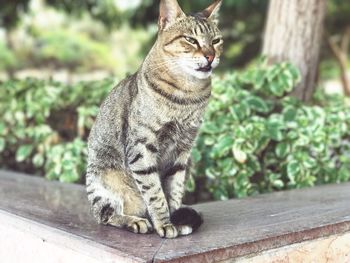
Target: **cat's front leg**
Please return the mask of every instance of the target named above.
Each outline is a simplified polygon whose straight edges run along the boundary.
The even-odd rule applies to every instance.
[[[128,164],[138,188],[147,207],[149,215],[153,224],[154,228],[159,235],[159,236],[167,238],[174,238],[178,236],[177,228],[170,223],[170,213],[168,203],[164,194],[161,183],[157,167],[157,159],[158,149],[155,144],[144,142],[139,143],[129,151]]]
[[[165,188],[166,196],[169,205],[170,213],[172,213],[180,208],[182,204],[182,200],[185,192],[185,187],[186,175],[188,168],[190,164],[190,152],[183,152],[179,156],[171,169],[170,168],[165,177]]]
[[[182,204],[182,200],[185,192],[185,183],[189,166],[190,166],[190,153],[183,152],[185,153],[181,154],[173,166],[168,172],[165,176],[165,191],[168,202],[171,215],[177,210],[181,208]],[[185,224],[178,224],[177,227],[179,235],[190,235],[193,231],[193,227],[190,223],[189,225]]]

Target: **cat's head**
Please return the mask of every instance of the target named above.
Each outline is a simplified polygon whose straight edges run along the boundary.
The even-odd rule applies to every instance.
[[[198,13],[191,15],[186,15],[182,10],[176,0],[160,0],[159,32],[157,42],[162,51],[165,60],[172,66],[173,70],[180,74],[183,73],[199,79],[205,79],[210,77],[212,70],[218,66],[223,48],[223,42],[222,35],[218,27],[218,13],[222,0],[216,0],[206,9]]]

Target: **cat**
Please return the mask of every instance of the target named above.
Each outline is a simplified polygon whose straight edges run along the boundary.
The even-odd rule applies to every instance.
[[[88,161],[86,179],[87,193],[94,216],[99,223],[128,229],[133,232],[143,234],[155,231],[160,237],[171,238],[190,234],[202,224],[202,217],[192,208],[181,208],[190,162],[191,149],[201,123],[202,116],[211,94],[211,71],[218,66],[223,48],[223,39],[218,27],[217,17],[222,0],[216,0],[204,11],[191,15],[185,15],[176,0],[160,0],[159,30],[157,40],[137,72],[123,80],[114,88],[101,105],[99,113],[89,135],[88,144]]]

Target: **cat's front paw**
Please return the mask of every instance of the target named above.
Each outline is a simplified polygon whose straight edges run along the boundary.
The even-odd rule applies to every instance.
[[[127,228],[130,231],[139,234],[144,234],[153,232],[153,228],[151,224],[147,219],[143,218],[139,218],[135,217],[135,219],[128,223]]]
[[[178,235],[178,231],[176,227],[173,224],[169,223],[170,224],[165,224],[155,228],[155,229],[159,236],[163,238],[167,238],[171,239],[172,238],[176,238]]]
[[[177,226],[178,231],[178,235],[180,236],[184,236],[189,235],[193,232],[193,228],[191,226],[185,225],[179,225],[181,226]]]

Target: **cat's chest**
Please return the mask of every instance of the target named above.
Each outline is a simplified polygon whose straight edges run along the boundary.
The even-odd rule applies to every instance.
[[[196,136],[199,126],[199,124],[194,123],[196,122],[183,124],[175,121],[169,121],[158,131],[157,138],[160,151],[158,157],[158,166],[161,176],[167,173],[168,169],[169,169],[173,166],[180,156],[187,156],[187,153],[191,150],[193,142]]]
[[[200,125],[199,119],[198,121],[195,121],[183,123],[176,121],[170,121],[165,123],[159,130],[157,134],[157,140],[162,154],[166,154],[170,152],[176,155],[184,151],[188,151],[191,147],[195,138]]]

